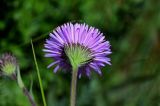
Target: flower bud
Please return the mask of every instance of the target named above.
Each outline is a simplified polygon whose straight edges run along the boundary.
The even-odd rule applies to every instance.
[[[0,58],[0,69],[2,74],[8,76],[16,76],[16,71],[18,66],[17,61],[15,56],[10,53],[4,53]]]

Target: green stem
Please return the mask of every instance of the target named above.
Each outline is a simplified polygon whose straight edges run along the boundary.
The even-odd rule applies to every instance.
[[[34,47],[31,39],[32,50],[35,63],[38,77],[39,82],[40,86],[40,88],[42,96],[44,106],[48,106],[46,104],[46,102],[43,89],[41,78],[40,74],[39,69],[36,58],[34,48]]]
[[[77,69],[72,71],[72,75],[71,88],[71,93],[70,102],[70,106],[75,106],[76,104],[76,90],[77,82],[77,78],[78,70]]]

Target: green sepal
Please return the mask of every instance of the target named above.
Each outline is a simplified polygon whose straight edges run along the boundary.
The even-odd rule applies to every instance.
[[[18,66],[17,71],[17,82],[20,88],[24,88],[25,87],[20,74],[20,70]]]

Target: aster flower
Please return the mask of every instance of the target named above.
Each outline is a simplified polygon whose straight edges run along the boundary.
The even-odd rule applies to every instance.
[[[109,56],[107,55],[111,54],[110,45],[109,41],[105,41],[105,36],[97,29],[91,26],[84,24],[74,23],[76,24],[69,23],[67,23],[63,25],[56,28],[53,32],[49,34],[50,38],[46,40],[45,47],[46,48],[42,50],[45,52],[45,57],[48,57],[53,59],[54,61],[47,67],[49,68],[52,66],[56,65],[54,69],[55,74],[60,68],[70,70],[78,70],[78,75],[80,78],[83,74],[84,75],[90,76],[91,70],[93,70],[96,72],[101,75],[102,73],[100,68],[105,66],[106,64],[111,65]]]
[[[12,76],[14,79],[16,75],[16,70],[18,65],[17,62],[16,58],[13,54],[7,53],[3,54],[0,58],[0,68],[1,72],[3,75]]]

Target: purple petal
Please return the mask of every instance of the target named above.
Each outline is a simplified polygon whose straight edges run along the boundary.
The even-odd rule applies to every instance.
[[[89,78],[90,76],[90,72],[91,74],[89,67],[87,67],[86,70],[86,74]]]
[[[56,64],[60,62],[59,60],[54,62],[53,62],[49,65],[46,67],[49,68]]]
[[[59,52],[47,49],[43,49],[44,52],[52,53],[57,54],[62,54]]]
[[[52,39],[61,44],[63,44],[63,43],[58,37],[51,33],[49,34]],[[55,31],[54,30],[54,32],[55,32]]]
[[[57,72],[60,67],[58,66],[60,65],[56,66],[54,70],[53,71],[55,74]]]
[[[97,57],[93,59],[96,61],[103,62],[110,65],[112,64],[109,62],[110,60],[111,59],[107,58],[103,57],[105,58]]]
[[[55,54],[51,53],[53,54],[47,53],[46,52],[45,57],[50,57],[61,56],[59,54]]]
[[[57,37],[59,42],[62,44],[64,44],[64,41],[63,40],[56,31],[53,31],[53,32],[56,36]]]
[[[75,36],[75,43],[77,44],[79,36],[80,29],[80,25],[79,24],[75,24],[75,30],[74,28]]]
[[[90,66],[93,70],[94,68],[94,71],[98,73],[100,75],[102,75],[102,73],[98,66],[92,63],[90,63]]]
[[[107,51],[103,51],[105,52],[96,52],[90,55],[93,56],[95,57],[96,56],[103,56],[103,57],[112,53],[113,52]]]

